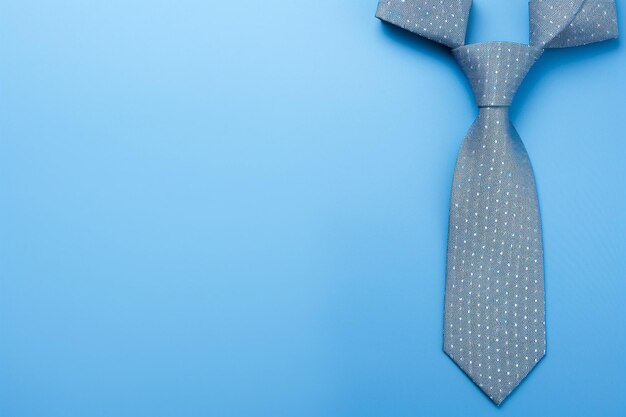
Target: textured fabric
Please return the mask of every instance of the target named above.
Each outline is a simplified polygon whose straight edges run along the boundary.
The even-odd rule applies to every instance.
[[[571,0],[565,1],[531,0],[529,4],[530,14],[530,44],[544,48],[557,48],[577,46],[615,38],[618,36],[618,29],[615,4],[614,0]]]
[[[464,46],[452,51],[470,81],[481,111],[465,139],[457,159],[451,198],[445,306],[444,350],[496,404],[500,404],[545,354],[544,286],[541,230],[537,197],[532,169],[527,153],[516,131],[509,121],[508,108],[518,87],[529,70],[541,53],[539,49],[526,45],[511,43],[495,42]]]
[[[617,38],[618,34],[617,18],[615,4],[613,1],[586,1],[570,25],[563,31],[558,34],[548,45],[549,48],[558,48],[578,46],[610,39]]]
[[[544,287],[541,231],[537,198],[531,165],[522,142],[508,119],[508,107],[487,107],[481,109],[478,117],[467,136],[459,154],[453,184],[448,251],[448,271],[446,284],[444,350],[475,383],[498,405],[502,402],[545,354],[546,348],[544,308]]]
[[[423,0],[419,1],[401,0],[381,0],[378,6],[376,17],[382,20],[450,47],[456,47],[464,44],[469,12],[471,5],[471,0]]]
[[[509,106],[515,93],[528,71],[542,53],[540,49],[516,43],[506,42],[491,42],[468,45],[454,49],[453,53],[470,82],[478,106]]]
[[[544,274],[540,216],[535,181],[530,161],[521,139],[509,121],[508,109],[519,86],[530,69],[546,48],[576,46],[618,37],[614,0],[530,0],[531,45],[506,42],[492,42],[464,45],[470,0],[381,0],[376,17],[453,48],[452,53],[469,80],[479,112],[461,147],[454,172],[449,228],[444,323],[444,351],[481,389],[498,406],[519,384],[546,353]]]
[[[585,0],[529,0],[530,24],[530,44],[543,47],[547,44],[570,24],[582,6]]]

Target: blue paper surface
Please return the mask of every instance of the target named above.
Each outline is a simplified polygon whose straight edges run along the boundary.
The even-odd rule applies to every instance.
[[[548,355],[498,410],[442,352],[443,299],[449,196],[456,153],[477,112],[466,80],[447,50],[375,20],[376,0],[237,2],[114,0],[104,2],[23,0],[0,5],[0,417],[159,416],[626,416],[626,134],[626,52],[620,40],[580,48],[547,51],[523,84],[512,110],[512,119],[526,145],[536,173],[544,229]],[[527,1],[475,0],[467,40],[528,41]],[[621,28],[626,28],[624,1],[618,0]]]

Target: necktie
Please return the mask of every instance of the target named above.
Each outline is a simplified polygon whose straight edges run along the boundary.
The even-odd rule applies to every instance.
[[[508,110],[517,89],[532,66],[547,48],[570,47],[615,38],[618,33],[614,0],[530,0],[530,45],[508,42],[491,42],[463,45],[472,0],[380,0],[376,16],[380,19],[447,46],[469,80],[479,112],[461,147],[454,172],[449,224],[444,323],[444,350],[449,356],[495,404],[500,405],[528,374],[546,353],[543,254],[539,208],[534,176],[528,155],[519,136],[509,120]]]

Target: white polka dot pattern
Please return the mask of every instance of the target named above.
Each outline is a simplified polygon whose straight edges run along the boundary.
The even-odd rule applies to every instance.
[[[450,47],[457,47],[464,44],[469,12],[471,5],[471,0],[381,0],[378,5],[376,17],[382,20]]]
[[[531,0],[529,4],[530,12],[530,44],[543,48],[557,48],[577,46],[616,38],[618,34],[618,29],[615,4],[614,0]]]
[[[532,66],[541,55],[544,50],[526,45],[509,42],[488,42],[462,46],[453,50],[453,53],[469,80],[478,106],[506,106],[510,105],[517,89]]]
[[[586,0],[529,0],[530,24],[530,44],[540,47],[545,47],[546,44],[555,37],[569,25],[584,2]]]
[[[530,0],[530,46],[508,42],[490,42],[463,46],[471,0],[379,0],[377,18],[453,48],[452,52],[468,78],[480,111],[460,150],[454,175],[450,214],[445,304],[444,350],[495,404],[501,404],[545,355],[546,349],[543,258],[540,215],[533,171],[524,145],[509,120],[508,107],[527,73],[546,48],[569,47],[615,38],[618,34],[614,0]]]
[[[445,306],[444,350],[485,393],[498,405],[502,402],[545,354],[544,282],[540,218],[532,169],[524,147],[508,118],[508,107],[483,107],[468,134],[458,157],[454,178],[451,202]]]
[[[618,37],[618,29],[615,3],[612,1],[586,1],[574,19],[567,28],[552,40],[548,45],[549,48],[554,48],[573,47],[606,40],[613,39]]]

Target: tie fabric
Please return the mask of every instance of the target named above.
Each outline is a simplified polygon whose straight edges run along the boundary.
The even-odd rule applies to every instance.
[[[449,223],[444,323],[444,351],[496,405],[500,405],[528,374],[546,353],[543,253],[538,199],[532,167],[523,143],[509,119],[509,107],[518,88],[526,75],[545,49],[576,46],[616,38],[618,34],[614,0],[530,0],[530,44],[491,42],[463,45],[472,0],[380,0],[376,16],[380,19],[447,46],[469,80],[478,109],[478,115],[460,148],[453,179]]]

